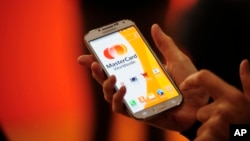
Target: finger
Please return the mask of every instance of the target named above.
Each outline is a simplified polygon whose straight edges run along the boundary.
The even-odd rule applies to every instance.
[[[167,65],[166,67],[167,69],[170,73],[177,85],[178,85],[189,75],[197,71],[196,68],[191,61],[190,58],[183,53],[182,52],[175,44],[173,40],[163,32],[157,24],[154,24],[151,29],[152,36],[156,45],[161,53],[165,60],[164,61]]]
[[[126,110],[125,106],[123,102],[123,99],[126,92],[126,90],[125,86],[123,86],[114,94],[113,99],[112,106],[112,110],[117,113],[122,113],[120,114],[128,115],[127,111]]]
[[[217,141],[228,140],[228,135],[229,127],[227,123],[222,119],[218,116],[214,116],[201,125],[197,131],[197,137],[195,141],[197,140],[206,141]]]
[[[215,100],[229,94],[234,93],[233,91],[237,91],[237,93],[238,93],[237,89],[228,84],[224,81],[214,74],[207,70],[202,70],[189,76],[181,83],[180,88],[181,90],[186,91],[190,89],[201,87]]]
[[[106,74],[103,72],[102,68],[99,63],[95,62],[94,61],[91,65],[92,75],[95,80],[97,80],[97,81],[101,86],[103,83],[107,78]]]
[[[104,97],[107,102],[112,103],[113,100],[114,88],[116,81],[115,75],[114,77],[113,75],[111,76],[106,80],[104,81],[103,85],[103,89]]]
[[[167,36],[157,24],[153,24],[151,30],[152,37],[157,47],[163,55],[165,60],[167,60],[169,59],[168,56],[171,56],[167,54],[178,54],[180,51],[177,47],[173,41],[171,37]]]
[[[93,62],[97,60],[91,55],[82,55],[77,58],[78,63],[84,66],[90,67]]]
[[[204,122],[208,120],[211,115],[211,109],[212,105],[211,107],[212,104],[209,104],[209,105],[202,107],[196,112],[196,116],[197,120],[198,120],[203,123]]]
[[[250,98],[250,68],[249,61],[245,59],[245,60],[242,61],[240,65],[240,76],[243,89],[244,93]]]
[[[214,117],[217,116],[225,120],[229,120],[228,119],[230,116],[230,111],[227,110],[231,108],[231,105],[226,102],[222,102],[221,100],[217,100],[219,101],[215,101],[207,105],[200,108],[196,113],[196,117],[199,121],[203,122],[207,122],[205,121],[209,120]]]

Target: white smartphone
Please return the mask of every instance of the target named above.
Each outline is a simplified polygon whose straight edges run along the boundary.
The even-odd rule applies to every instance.
[[[126,86],[126,93],[124,97],[124,102],[132,116],[137,119],[146,119],[159,114],[164,111],[181,104],[183,97],[174,82],[157,57],[133,21],[125,19],[95,29],[88,32],[84,37],[85,42],[89,50],[96,58],[102,66],[107,76],[115,75],[117,81],[115,87],[117,89],[124,85]]]

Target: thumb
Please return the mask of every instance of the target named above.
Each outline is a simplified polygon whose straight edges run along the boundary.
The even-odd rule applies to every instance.
[[[163,55],[165,60],[166,61],[171,59],[172,58],[177,57],[180,52],[181,54],[181,52],[176,45],[172,39],[172,38],[166,35],[159,26],[158,24],[153,24],[151,30],[152,37],[157,47]]]

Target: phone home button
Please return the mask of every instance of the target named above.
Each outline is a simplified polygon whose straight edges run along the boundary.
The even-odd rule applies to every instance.
[[[153,110],[154,112],[158,112],[166,108],[166,105],[160,105],[153,108]]]

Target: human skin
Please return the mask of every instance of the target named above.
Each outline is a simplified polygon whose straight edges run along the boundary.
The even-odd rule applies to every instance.
[[[142,121],[156,127],[164,129],[168,129],[177,131],[181,132],[189,129],[196,121],[196,113],[198,109],[208,103],[209,95],[202,93],[196,93],[192,94],[188,93],[183,93],[183,101],[181,105],[165,112],[164,112],[158,116],[148,120]],[[153,24],[151,30],[151,34],[156,46],[162,54],[164,56],[164,60],[161,62],[165,62],[165,66],[167,70],[170,74],[178,87],[184,79],[188,76],[198,71],[197,70],[188,56],[186,55],[179,49],[171,38],[165,34],[157,24]],[[93,78],[103,87],[103,91],[104,97],[106,101],[112,104],[112,109],[114,112],[129,116],[129,115],[122,101],[126,91],[125,85],[115,92],[114,87],[116,81],[115,76],[111,76],[107,78],[102,69],[100,65],[96,60],[94,56],[86,54],[79,56],[78,61],[81,65],[91,68]]]
[[[184,80],[180,86],[181,90],[186,93],[193,93],[193,91],[199,91],[199,93],[206,93],[210,95],[213,100],[211,103],[200,108],[197,112],[196,117],[202,124],[197,132],[197,136],[195,141],[224,141],[229,140],[229,128],[230,124],[250,124],[250,107],[249,109],[250,101],[250,68],[248,60],[243,60],[240,65],[240,75],[243,91],[239,90],[235,87],[227,83],[217,76],[208,70],[201,70],[198,72],[191,75]]]

